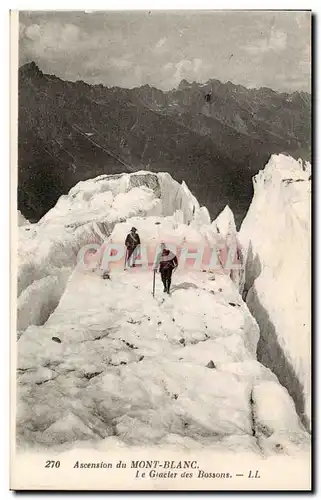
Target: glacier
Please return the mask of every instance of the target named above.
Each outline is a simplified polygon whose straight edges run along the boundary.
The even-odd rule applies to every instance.
[[[310,455],[310,436],[299,417],[289,389],[281,385],[273,369],[257,360],[257,349],[263,336],[250,305],[242,300],[242,291],[251,276],[238,271],[225,273],[222,267],[216,271],[179,267],[173,276],[172,295],[164,298],[160,276],[156,274],[155,298],[152,294],[152,274],[149,269],[114,270],[108,280],[102,279],[101,251],[109,242],[122,242],[129,229],[135,225],[142,240],[152,246],[161,241],[182,246],[186,240],[196,246],[224,241],[239,241],[246,249],[245,224],[240,234],[236,233],[233,214],[228,207],[212,222],[206,207],[201,207],[185,183],[179,184],[168,174],[142,171],[134,174],[104,175],[76,184],[38,223],[19,226],[17,338],[17,442],[20,449],[45,449],[64,450],[89,444],[103,451],[119,446],[149,446],[161,448],[196,449],[206,448],[222,453],[246,452],[254,457]],[[99,248],[87,265],[76,261],[79,250],[88,243]]]
[[[205,207],[200,208],[198,202],[188,189],[185,183],[179,184],[166,173],[154,174],[143,171],[132,174],[126,174],[113,176],[103,175],[91,180],[79,182],[68,194],[60,197],[56,205],[36,224],[19,224],[18,271],[17,283],[19,303],[18,317],[30,300],[29,294],[35,295],[35,286],[30,288],[35,282],[43,278],[58,276],[62,267],[71,272],[77,263],[77,254],[81,248],[90,243],[102,244],[111,234],[115,225],[130,218],[157,215],[170,214],[183,224],[188,224],[194,219],[210,218]],[[61,279],[50,281],[57,284],[56,295],[61,289]],[[27,322],[18,318],[18,325],[23,329]],[[39,294],[39,300],[42,294],[38,284]]]

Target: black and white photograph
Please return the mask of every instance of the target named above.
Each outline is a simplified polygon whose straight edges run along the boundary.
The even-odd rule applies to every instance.
[[[47,10],[11,11],[12,62],[15,45],[17,62],[11,64],[12,96],[16,110],[16,137],[10,137],[17,161],[11,161],[12,207],[11,330],[11,455],[10,488],[14,490],[187,491],[312,491],[311,285],[312,110],[311,89],[312,14],[310,10]]]

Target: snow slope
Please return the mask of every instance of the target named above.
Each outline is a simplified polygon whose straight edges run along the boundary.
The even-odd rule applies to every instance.
[[[17,438],[19,447],[53,447],[57,449],[89,443],[106,450],[116,445],[191,448],[207,447],[215,451],[230,453],[241,451],[257,456],[309,453],[309,437],[296,414],[293,401],[272,372],[256,361],[259,330],[229,273],[197,270],[181,265],[173,275],[172,296],[164,296],[160,276],[156,274],[155,298],[152,294],[153,274],[150,269],[113,267],[110,280],[102,278],[100,249],[87,264],[76,265],[77,252],[84,244],[93,243],[104,246],[107,242],[123,242],[129,227],[136,226],[143,242],[152,246],[161,241],[173,244],[215,242],[218,234],[204,207],[200,207],[184,183],[180,186],[169,175],[142,172],[111,177],[103,176],[77,185],[37,224],[28,231],[20,229],[20,286],[18,324],[18,393]]]
[[[107,449],[116,442],[128,446],[151,445],[161,447],[170,444],[177,447],[198,448],[205,446],[224,452],[246,451],[258,456],[309,451],[309,440],[295,412],[293,403],[285,389],[280,386],[274,375],[255,360],[256,344],[259,336],[258,327],[227,276],[217,276],[214,281],[209,273],[178,272],[175,276],[172,297],[164,297],[160,280],[157,275],[155,299],[151,293],[152,275],[149,271],[114,273],[110,280],[103,280],[99,273],[75,271],[58,306],[44,326],[29,326],[18,342],[19,403],[17,433],[20,446],[69,446],[89,441]],[[275,394],[282,404],[273,415],[264,408],[267,389],[271,403]],[[292,427],[288,433],[288,421]]]
[[[244,295],[251,311],[259,323],[261,333],[261,337],[258,347],[258,359],[275,373],[294,399],[298,413],[309,428],[311,420],[311,273],[311,232],[311,166],[284,155],[274,155],[263,170],[254,177],[254,197],[246,217],[241,227],[239,237],[247,255],[245,272]]]

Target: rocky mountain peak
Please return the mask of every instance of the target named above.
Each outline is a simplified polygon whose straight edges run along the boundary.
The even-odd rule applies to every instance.
[[[39,68],[35,61],[32,61],[25,64],[19,68],[19,76],[32,78],[36,77],[43,76],[43,73]]]

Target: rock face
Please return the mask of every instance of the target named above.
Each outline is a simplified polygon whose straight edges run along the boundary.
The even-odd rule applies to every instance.
[[[20,332],[18,343],[18,396],[17,437],[20,448],[41,447],[65,448],[87,443],[107,448],[112,445],[163,447],[167,445],[180,448],[204,448],[229,453],[241,451],[260,456],[309,453],[309,437],[297,415],[291,398],[272,372],[255,359],[260,330],[229,275],[223,272],[207,272],[180,267],[173,276],[171,296],[164,296],[160,276],[156,274],[155,296],[152,295],[153,272],[139,267],[125,271],[116,268],[110,272],[110,279],[104,279],[99,266],[76,266],[76,253],[84,244],[123,240],[129,228],[134,224],[143,241],[152,242],[172,238],[173,242],[215,240],[217,234],[205,208],[200,206],[185,184],[180,186],[166,174],[139,173],[114,177],[103,176],[75,186],[31,231],[21,231],[19,298],[24,305],[33,294],[53,296],[54,277],[60,276],[59,286],[65,286],[57,307],[48,315],[36,312]],[[35,261],[29,256],[37,247]]]
[[[252,203],[240,229],[239,237],[247,254],[245,273],[244,296],[250,310],[260,326],[261,336],[258,345],[258,360],[274,372],[293,398],[297,411],[305,425],[309,428],[311,421],[311,279],[310,271],[311,263],[311,165],[284,155],[273,155],[266,166],[254,179],[254,195]]]

